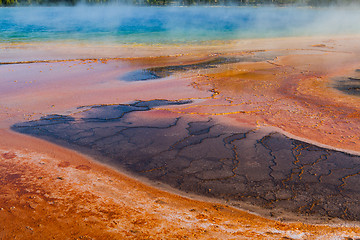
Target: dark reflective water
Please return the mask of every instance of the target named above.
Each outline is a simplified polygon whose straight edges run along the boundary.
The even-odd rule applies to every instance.
[[[178,65],[151,68],[133,71],[128,73],[124,75],[119,78],[120,80],[132,82],[133,81],[142,81],[158,79],[163,78],[170,76],[175,73],[181,72],[185,72],[191,70],[215,68],[220,65],[227,64],[243,62],[256,62],[269,60],[274,58],[268,54],[257,54],[255,55],[247,55],[236,57],[218,57],[212,60],[199,63],[196,64]]]

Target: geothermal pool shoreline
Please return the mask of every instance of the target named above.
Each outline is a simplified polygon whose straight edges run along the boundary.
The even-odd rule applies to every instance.
[[[10,219],[15,213],[13,206],[26,212],[24,219],[33,212],[39,212],[34,203],[49,207],[55,202],[64,210],[64,220],[77,222],[81,219],[93,219],[99,227],[97,233],[108,232],[110,225],[116,226],[113,235],[138,237],[141,231],[147,228],[145,223],[155,221],[158,226],[173,220],[169,215],[173,211],[177,212],[184,228],[205,238],[220,233],[216,229],[221,226],[223,233],[233,237],[236,231],[240,231],[238,236],[259,237],[255,232],[260,231],[262,237],[278,238],[273,227],[281,225],[281,236],[291,237],[291,230],[300,236],[360,236],[358,221],[323,219],[317,215],[306,217],[296,214],[280,213],[242,202],[235,202],[235,207],[251,212],[238,221],[247,221],[249,235],[235,228],[239,222],[230,227],[223,222],[234,214],[246,214],[230,207],[232,202],[185,192],[161,183],[97,160],[88,155],[78,163],[71,161],[72,156],[83,156],[76,151],[16,133],[8,129],[15,124],[36,123],[40,118],[57,114],[64,120],[74,118],[76,124],[88,119],[112,125],[104,120],[102,107],[119,105],[121,109],[149,106],[155,101],[195,100],[187,105],[176,105],[156,106],[148,111],[139,111],[126,115],[125,122],[138,126],[163,127],[171,124],[179,117],[181,130],[169,131],[169,136],[179,134],[182,140],[186,131],[195,136],[186,138],[197,143],[192,138],[211,133],[210,129],[220,128],[209,137],[215,139],[218,133],[222,134],[219,123],[249,129],[261,129],[268,132],[276,132],[287,136],[280,141],[300,141],[326,149],[323,155],[334,150],[359,156],[360,140],[355,136],[358,131],[356,111],[359,107],[358,98],[339,92],[334,93],[328,86],[330,76],[345,76],[360,66],[354,58],[360,50],[355,48],[351,51],[358,38],[343,37],[319,38],[284,39],[248,40],[211,43],[206,46],[181,45],[175,46],[88,46],[74,45],[2,44],[0,49],[9,55],[0,62],[18,62],[23,64],[0,64],[0,75],[5,76],[0,82],[3,86],[0,106],[3,110],[0,116],[1,134],[0,140],[2,169],[8,169],[4,173],[3,186],[20,189],[18,195],[14,194],[14,201],[9,199],[10,190],[6,190],[0,199],[6,206],[0,214],[4,214],[3,219]],[[122,209],[115,213],[114,222],[119,221],[125,226],[131,226],[132,232],[123,233],[119,223],[110,223],[112,217],[107,217],[104,223],[95,220],[96,212],[73,219],[64,209],[74,204],[63,199],[69,191],[79,192],[87,202],[100,207],[82,191],[86,188],[94,192],[118,206],[119,202],[133,211],[148,204],[136,197],[148,199],[152,212],[146,220],[127,222],[116,214],[127,210]],[[161,68],[174,70],[173,76],[153,81],[129,82],[121,81],[126,73],[149,68]],[[127,181],[146,184],[140,191],[129,188],[120,194],[121,189],[112,182],[102,183],[109,191],[100,191],[93,180],[86,182],[86,171],[96,174],[98,180],[110,175],[120,179],[122,175],[129,176],[132,180],[124,180],[124,190]],[[180,218],[181,200],[177,199],[169,209],[164,208],[172,197],[165,200],[160,197],[154,202],[149,197],[154,191],[162,195],[163,191],[185,198],[188,203],[200,208],[188,208]],[[46,185],[47,190],[54,191],[53,199],[40,203],[37,199],[36,187],[21,187],[32,182],[37,184],[42,179],[49,183],[56,182],[54,186]],[[25,168],[21,168],[21,161],[31,169],[43,168],[36,158],[45,159],[50,156],[46,164],[57,175],[47,177],[23,172]],[[252,62],[231,62],[222,65],[200,64],[219,57],[229,58],[254,57]],[[241,130],[233,137],[229,129],[227,133],[228,147],[235,142],[240,149]],[[186,225],[186,213],[198,224],[195,230]],[[32,230],[40,231],[38,226],[33,225],[20,230],[29,235]],[[147,232],[148,236],[166,236],[165,227],[161,227],[162,234]],[[204,205],[214,206],[206,212],[197,212]],[[69,58],[81,60],[43,60],[48,59],[64,59],[70,48]],[[140,99],[139,106],[123,106]],[[111,109],[111,118],[117,118],[117,109]],[[24,196],[29,196],[30,208],[24,203]],[[14,235],[19,226],[14,223],[11,227]],[[125,198],[125,193],[137,195],[132,199]],[[170,225],[172,230],[181,231],[177,225]],[[335,100],[329,105],[325,104],[332,96]],[[81,133],[84,140],[89,135],[86,131]],[[182,66],[187,66],[184,72],[177,72]],[[340,176],[344,178],[353,174],[347,172]],[[84,188],[78,188],[78,182],[83,182]],[[113,207],[104,205],[104,212]],[[42,225],[50,227],[37,216]],[[113,196],[112,191],[118,193],[120,197]],[[59,228],[63,223],[54,221]],[[241,78],[245,83],[233,81]],[[81,206],[87,205],[72,199]],[[271,62],[264,61],[275,56]],[[205,222],[213,227],[204,227]],[[78,181],[72,183],[71,176]],[[85,214],[80,208],[76,212]],[[334,68],[327,74],[328,67]],[[68,189],[64,193],[58,189]],[[267,217],[263,221],[259,215]],[[75,233],[67,232],[67,237]],[[131,133],[137,136],[134,128]],[[47,145],[50,150],[41,148]],[[84,112],[80,106],[86,106]],[[219,210],[229,211],[223,214]],[[159,216],[155,211],[162,211]],[[105,170],[96,171],[98,167]],[[343,120],[337,116],[345,116]],[[167,215],[168,219],[160,218]]]
[[[330,52],[334,51],[332,47],[325,46],[323,49],[320,44],[315,44],[315,42],[326,42],[335,40],[342,41],[340,40],[358,39],[360,34],[348,34],[350,35],[312,36],[267,38],[251,39],[223,40],[204,41],[199,43],[159,44],[134,43],[130,44],[106,43],[101,42],[97,43],[93,43],[84,41],[52,41],[30,42],[0,42],[0,49],[6,52],[7,56],[1,56],[0,62],[7,64],[21,62],[52,61],[101,60],[114,59],[140,59],[146,57],[163,57],[165,51],[168,57],[175,56],[198,54],[215,51],[214,55],[228,53],[232,51],[237,51],[240,46],[242,51],[267,51],[280,50],[284,51],[293,49]],[[224,44],[228,47],[223,48]],[[349,54],[352,51],[348,49]],[[294,41],[297,45],[295,48]]]

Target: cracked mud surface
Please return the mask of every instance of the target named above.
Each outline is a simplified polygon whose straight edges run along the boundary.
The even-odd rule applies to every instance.
[[[74,152],[32,137],[1,131],[0,146],[0,206],[0,239],[141,239],[292,239],[357,239],[360,235],[360,231],[355,227],[342,227],[319,225],[310,225],[302,223],[283,223],[258,216],[224,205],[211,202],[198,201],[156,189],[96,163]],[[7,140],[4,146],[4,136]],[[13,143],[8,144],[11,138]],[[22,149],[26,146],[27,150]]]
[[[360,157],[341,152],[323,148],[287,137],[282,134],[263,130],[228,126],[219,122],[212,118],[183,116],[171,114],[161,118],[156,117],[157,110],[148,111],[162,105],[176,105],[190,103],[176,101],[157,100],[153,101],[139,101],[132,104],[116,105],[104,105],[81,107],[78,112],[68,115],[51,115],[34,121],[13,125],[12,130],[36,136],[65,145],[95,156],[104,156],[97,158],[113,166],[122,168],[151,180],[160,181],[180,190],[231,201],[241,201],[269,209],[273,209],[277,216],[276,210],[285,210],[300,214],[352,220],[360,220],[360,189],[358,185],[360,174]]]

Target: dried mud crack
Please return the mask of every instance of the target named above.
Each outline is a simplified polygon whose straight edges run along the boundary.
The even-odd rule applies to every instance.
[[[116,167],[121,168],[152,180],[162,182],[183,191],[233,201],[242,201],[268,209],[289,211],[297,214],[321,216],[327,218],[338,218],[360,221],[360,189],[358,185],[360,174],[360,157],[342,152],[320,147],[287,137],[277,132],[225,125],[212,118],[197,116],[181,116],[173,113],[160,117],[156,116],[154,108],[165,105],[177,105],[191,103],[187,101],[151,100],[153,101],[139,101],[131,104],[87,106],[79,108],[77,112],[70,115],[55,115],[47,116],[35,121],[21,123],[11,126],[13,130],[59,143],[94,156],[99,160]]]

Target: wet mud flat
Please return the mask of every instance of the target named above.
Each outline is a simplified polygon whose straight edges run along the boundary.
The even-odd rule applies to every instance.
[[[271,210],[274,217],[280,217],[279,212],[284,211],[304,215],[311,215],[325,219],[332,218],[360,221],[360,189],[358,183],[360,179],[360,157],[342,152],[320,147],[287,137],[280,133],[257,128],[228,126],[213,118],[198,116],[183,116],[171,113],[166,114],[156,108],[164,105],[173,107],[192,103],[188,101],[151,100],[153,101],[138,101],[130,104],[100,105],[81,107],[71,115],[49,115],[37,120],[13,125],[11,130],[35,136],[90,154],[100,161],[154,181],[162,182],[182,191],[231,201],[240,201]]]
[[[201,70],[215,68],[222,65],[238,63],[245,62],[259,62],[268,60],[272,60],[275,56],[260,51],[249,55],[245,54],[242,56],[233,57],[227,56],[218,56],[211,60],[194,64],[177,65],[160,67],[156,67],[138,70],[128,73],[118,78],[123,81],[133,82],[134,81],[143,81],[159,79],[163,78],[168,77],[176,73],[186,72],[193,70]]]

